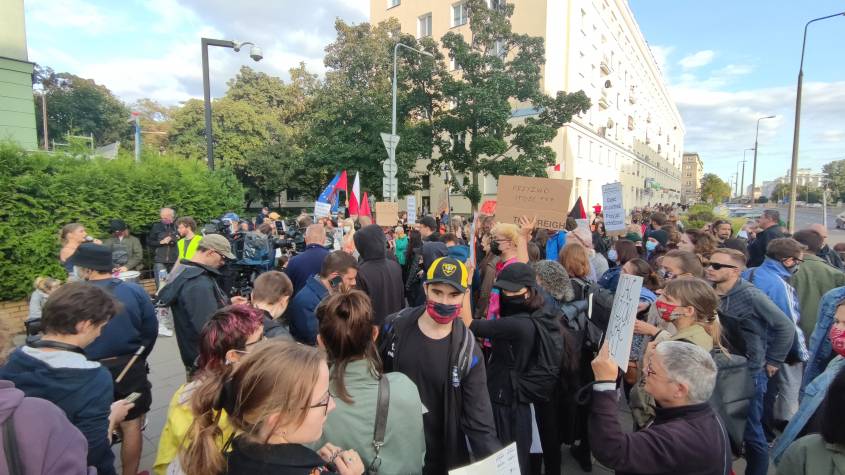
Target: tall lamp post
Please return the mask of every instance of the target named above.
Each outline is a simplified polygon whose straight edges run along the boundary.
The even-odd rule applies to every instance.
[[[797,192],[797,174],[800,126],[801,101],[803,77],[803,63],[805,51],[808,27],[811,23],[839,16],[845,16],[845,12],[841,12],[836,14],[821,17],[811,20],[805,24],[803,38],[801,58],[797,83],[796,103],[795,114],[793,144],[790,175],[790,200],[788,214],[788,228],[790,233],[794,233],[795,229],[795,220]]]
[[[745,149],[743,155],[742,168],[741,183],[740,192],[740,196],[741,198],[744,194],[744,182],[745,172],[746,156],[747,152],[753,150],[752,148],[748,148],[750,149]],[[752,189],[752,198],[753,196],[753,187]],[[752,203],[753,205],[753,201],[752,199]]]
[[[213,155],[213,147],[211,101],[209,73],[208,50],[208,46],[216,46],[230,48],[234,49],[235,52],[239,52],[242,47],[247,45],[251,46],[250,51],[250,56],[255,62],[260,61],[263,57],[261,49],[251,42],[238,42],[205,38],[201,38],[202,54],[202,60],[205,118],[205,132],[207,144],[207,162],[210,170],[214,170]]]
[[[776,116],[773,115],[762,117],[757,119],[757,123],[755,137],[753,163],[752,176],[751,199],[752,206],[755,202],[756,174],[757,157],[758,153],[758,147],[759,125],[761,120],[774,118]]]

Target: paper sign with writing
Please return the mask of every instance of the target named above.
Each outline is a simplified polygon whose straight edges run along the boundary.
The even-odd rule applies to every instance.
[[[623,199],[623,187],[621,183],[613,183],[602,186],[604,224],[608,234],[624,234],[626,229],[625,222],[626,214]]]
[[[407,224],[412,225],[416,224],[416,216],[417,212],[416,199],[414,195],[408,195],[406,199],[407,205]]]
[[[484,459],[470,465],[449,471],[449,475],[519,475],[520,473],[516,443],[514,442]]]
[[[379,226],[390,227],[396,226],[398,221],[398,202],[376,202],[375,204],[376,222]]]
[[[611,357],[623,371],[627,370],[632,342],[633,332],[643,279],[638,276],[621,274],[614,300],[607,330],[606,339]]]
[[[569,200],[572,184],[569,180],[543,178],[508,176],[499,176],[496,210],[496,221],[518,224],[520,217],[525,216],[529,218],[536,217],[536,227],[544,229],[564,230],[569,208]]]
[[[317,201],[314,207],[314,214],[315,218],[328,217],[331,213],[331,204]]]

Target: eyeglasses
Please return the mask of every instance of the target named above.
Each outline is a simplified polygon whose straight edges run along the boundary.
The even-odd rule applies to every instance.
[[[314,405],[308,406],[308,409],[318,408],[323,407],[325,408],[324,415],[326,415],[328,411],[328,407],[332,399],[336,397],[328,390],[326,396],[324,400]]]
[[[712,262],[707,266],[715,270],[720,270],[724,268],[736,269],[738,266],[713,262]]]
[[[248,354],[249,352],[250,346],[257,344],[267,339],[266,335],[262,335],[261,338],[253,342],[245,344],[244,350],[232,350],[237,353],[242,354]]]

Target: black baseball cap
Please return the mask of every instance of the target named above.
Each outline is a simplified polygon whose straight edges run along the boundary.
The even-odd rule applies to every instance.
[[[511,264],[504,268],[493,285],[498,288],[511,292],[515,292],[527,287],[531,287],[536,286],[536,275],[534,271],[528,264],[519,262]]]
[[[127,229],[127,225],[126,224],[123,220],[118,219],[114,219],[110,221],[109,231],[112,233],[120,231],[123,231]]]
[[[427,273],[425,282],[426,284],[437,283],[443,283],[451,285],[456,289],[462,292],[466,291],[468,287],[468,272],[464,264],[458,260],[450,257],[440,257],[435,260],[429,268]]]
[[[111,272],[114,268],[112,260],[112,252],[105,246],[93,243],[84,243],[79,245],[76,252],[67,260],[74,266],[90,269],[103,272]]]
[[[438,230],[437,229],[437,225],[436,222],[434,218],[430,216],[424,216],[419,220],[419,224],[423,226],[425,226],[434,231]]]

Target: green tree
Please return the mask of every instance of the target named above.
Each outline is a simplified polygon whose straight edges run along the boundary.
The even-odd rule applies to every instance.
[[[823,166],[822,171],[827,177],[828,181],[828,188],[831,190],[833,198],[839,201],[845,201],[845,159],[842,159],[829,162]]]
[[[708,203],[718,204],[728,199],[731,194],[731,186],[717,175],[712,173],[705,173],[701,180],[701,194],[702,200]]]
[[[435,119],[436,145],[440,153],[434,156],[428,168],[432,171],[440,170],[443,164],[469,179],[452,178],[452,186],[466,196],[475,207],[481,198],[479,182],[481,174],[502,175],[546,176],[546,168],[554,163],[555,153],[548,144],[557,134],[559,129],[576,114],[590,109],[590,101],[582,91],[572,93],[558,92],[554,98],[545,94],[540,85],[545,55],[544,38],[513,33],[510,21],[514,8],[513,4],[498,2],[496,8],[488,8],[486,0],[468,0],[466,4],[471,34],[469,41],[460,33],[450,32],[443,36],[442,44],[458,71],[445,77],[443,83],[443,99],[452,106],[443,110]],[[513,119],[512,112],[515,108],[531,112],[524,119]]]
[[[804,185],[796,186],[796,201],[800,201],[808,203],[821,203],[823,190],[819,187]],[[791,191],[790,183],[779,183],[773,190],[770,196],[771,201],[789,200]]]
[[[419,179],[413,172],[417,159],[431,157],[434,134],[433,119],[440,110],[443,77],[447,75],[441,53],[432,39],[427,38],[417,41],[412,35],[402,35],[398,21],[391,19],[376,25],[366,24],[350,25],[340,20],[336,20],[337,39],[326,48],[325,64],[328,69],[323,86],[316,90],[312,110],[307,153],[309,162],[324,169],[327,179],[338,170],[361,172],[362,188],[372,194],[381,195],[382,163],[388,158],[380,134],[391,130],[393,51],[397,42],[431,53],[435,60],[404,49],[399,50],[397,76],[397,133],[401,138],[396,151],[397,175],[400,196],[419,187]]]
[[[130,139],[129,109],[104,86],[96,84],[93,80],[82,78],[69,73],[56,73],[48,67],[37,66],[33,74],[33,83],[40,85],[47,99],[47,108],[48,130],[51,140],[64,142],[66,134],[93,135],[96,145]],[[35,107],[37,124],[42,124],[42,107]],[[43,130],[38,126],[38,139],[43,142]]]
[[[168,144],[168,136],[172,121],[172,116],[177,107],[163,105],[152,99],[147,98],[143,98],[138,100],[130,106],[132,112],[136,112],[140,114],[140,120],[142,132],[142,145],[150,148],[155,151],[159,151],[162,148],[166,148]]]

